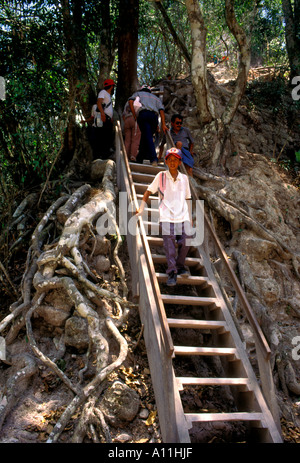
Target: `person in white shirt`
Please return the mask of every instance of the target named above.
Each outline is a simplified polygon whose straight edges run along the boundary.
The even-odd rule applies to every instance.
[[[191,195],[188,177],[178,170],[182,160],[181,151],[176,148],[172,148],[166,152],[165,160],[168,170],[160,172],[156,175],[153,181],[148,187],[144,194],[140,208],[136,212],[138,215],[142,213],[149,196],[158,192],[160,197],[159,214],[159,218],[167,261],[167,268],[166,272],[168,275],[167,285],[172,286],[176,285],[177,279],[177,275],[183,275],[188,273],[185,267],[185,259],[189,251],[189,247],[186,242],[191,236],[191,200]],[[178,255],[176,252],[176,240],[178,245]]]
[[[114,133],[113,122],[113,109],[111,97],[114,92],[115,82],[111,79],[106,79],[103,85],[104,89],[99,92],[97,102],[97,107],[100,112],[103,125],[102,127],[98,127],[99,131],[99,135],[97,135],[98,153],[98,157],[102,159],[106,159],[110,157],[111,153],[111,149],[113,146]]]

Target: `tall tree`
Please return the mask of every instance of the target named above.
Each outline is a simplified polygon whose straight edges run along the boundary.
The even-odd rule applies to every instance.
[[[96,36],[99,36],[99,51],[98,60],[99,64],[97,86],[97,90],[101,89],[105,79],[109,78],[115,59],[118,43],[118,36],[119,32],[117,24],[118,23],[116,7],[111,3],[117,3],[110,0],[96,0],[96,4],[94,10],[94,14],[97,18],[98,24],[95,28]],[[112,8],[113,5],[116,8]]]
[[[290,0],[282,0],[282,4],[285,21],[285,32],[287,51],[289,60],[290,68],[290,78],[293,79],[293,77],[300,75],[300,0],[294,0],[293,2]]]
[[[161,12],[162,16],[168,27],[174,40],[178,47],[181,51],[187,64],[190,65],[191,61],[191,57],[186,45],[183,40],[179,37],[173,24],[169,17],[165,8],[161,2],[162,1],[156,0],[155,0],[154,4],[155,4],[156,9]]]
[[[235,84],[235,88],[222,116],[222,120],[225,125],[229,125],[232,120],[246,88],[248,74],[250,66],[251,54],[251,37],[254,20],[250,21],[250,28],[247,35],[243,28],[239,24],[236,17],[234,9],[234,0],[225,0],[225,11],[226,21],[229,29],[235,38],[239,48],[240,56],[238,70],[238,76]],[[256,0],[254,0],[254,6],[252,12],[253,19],[255,17],[256,11]]]
[[[118,83],[116,97],[116,110],[121,113],[125,103],[130,95],[136,90],[138,85],[137,68],[138,35],[139,15],[139,0],[121,0],[119,4],[119,23],[118,46]]]
[[[207,76],[206,42],[207,30],[205,26],[202,12],[198,0],[186,0],[186,5],[191,28],[192,42],[192,49],[191,72],[194,89],[201,123],[203,124],[207,124],[211,122],[215,116],[215,110],[211,99]]]
[[[226,21],[229,29],[237,41],[240,56],[238,70],[238,76],[235,83],[235,87],[222,115],[217,115],[210,94],[207,75],[206,44],[206,35],[207,31],[205,25],[202,12],[198,0],[185,0],[191,27],[192,41],[192,61],[191,68],[192,80],[196,97],[201,124],[206,127],[204,131],[204,141],[209,139],[209,145],[205,145],[211,152],[211,164],[218,165],[223,155],[231,150],[230,135],[229,126],[237,109],[246,87],[251,55],[250,51],[251,35],[251,28],[256,9],[256,2],[254,1],[254,5],[251,14],[252,16],[248,33],[240,26],[237,20],[234,9],[234,0],[225,0],[225,11]]]

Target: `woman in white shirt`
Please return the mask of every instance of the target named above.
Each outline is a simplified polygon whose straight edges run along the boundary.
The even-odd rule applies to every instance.
[[[110,157],[114,139],[113,116],[113,109],[111,97],[114,92],[115,83],[112,79],[108,79],[104,81],[104,89],[101,90],[98,95],[97,104],[98,109],[101,115],[101,119],[103,123],[102,127],[98,127],[97,136],[97,156],[102,159],[106,159]]]

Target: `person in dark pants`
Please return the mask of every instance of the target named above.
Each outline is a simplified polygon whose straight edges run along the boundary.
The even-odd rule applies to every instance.
[[[157,130],[159,122],[158,119],[159,114],[161,118],[161,128],[165,134],[168,129],[165,123],[165,116],[164,107],[160,99],[155,95],[151,93],[151,88],[145,84],[141,89],[133,94],[128,100],[134,119],[137,120],[141,133],[141,137],[139,151],[137,158],[137,162],[142,163],[144,159],[149,159],[152,165],[157,165],[158,160],[154,143],[153,138],[154,135]],[[138,96],[141,106],[137,114],[134,107],[134,101]]]

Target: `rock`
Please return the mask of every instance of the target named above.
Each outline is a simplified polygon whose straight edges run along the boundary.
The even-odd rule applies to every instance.
[[[105,391],[101,405],[102,411],[107,421],[114,427],[124,427],[135,418],[139,410],[140,402],[138,394],[126,385],[116,380],[111,387]]]
[[[139,414],[139,418],[143,419],[141,420],[146,420],[148,418],[149,414],[149,410],[146,409],[142,409]]]
[[[98,235],[94,238],[96,238],[96,243],[93,242],[92,246],[92,250],[95,243],[95,246],[93,255],[95,256],[102,255],[107,256],[110,252],[111,248],[111,244],[109,240],[105,237],[103,237]]]
[[[280,291],[279,287],[276,281],[270,278],[269,278],[262,281],[261,288],[263,297],[267,304],[270,304],[275,302],[278,300]]]
[[[95,267],[97,272],[100,273],[106,272],[109,271],[110,267],[110,259],[107,257],[102,255],[98,255],[95,259]]]
[[[268,260],[276,255],[276,250],[275,246],[273,242],[258,238],[254,236],[245,236],[240,239],[243,244],[243,248],[245,253],[250,256],[254,259],[258,261],[262,261],[266,259]]]
[[[251,348],[255,347],[255,341],[251,327],[246,323],[244,323],[240,325],[244,338],[246,345],[247,348]]]
[[[78,316],[74,316],[69,318],[66,322],[65,327],[65,344],[68,346],[74,347],[80,351],[88,349],[89,341],[87,321],[83,318]]]
[[[97,159],[92,162],[90,175],[92,180],[99,180],[103,177],[107,161],[108,160],[106,160]]]
[[[230,156],[226,159],[226,167],[228,171],[229,175],[233,176],[241,170],[242,164],[240,156],[237,154]]]
[[[249,146],[251,144],[251,140],[250,140],[249,136],[244,133],[242,135],[242,132],[239,136],[239,143],[243,144],[244,145]]]
[[[43,318],[46,322],[53,326],[57,326],[58,327],[63,325],[70,314],[70,311],[62,310],[58,308],[53,307],[49,305],[42,305],[36,310],[36,314]]]
[[[117,442],[124,443],[128,442],[132,440],[132,435],[131,435],[128,433],[123,433],[115,437],[114,441]]]

